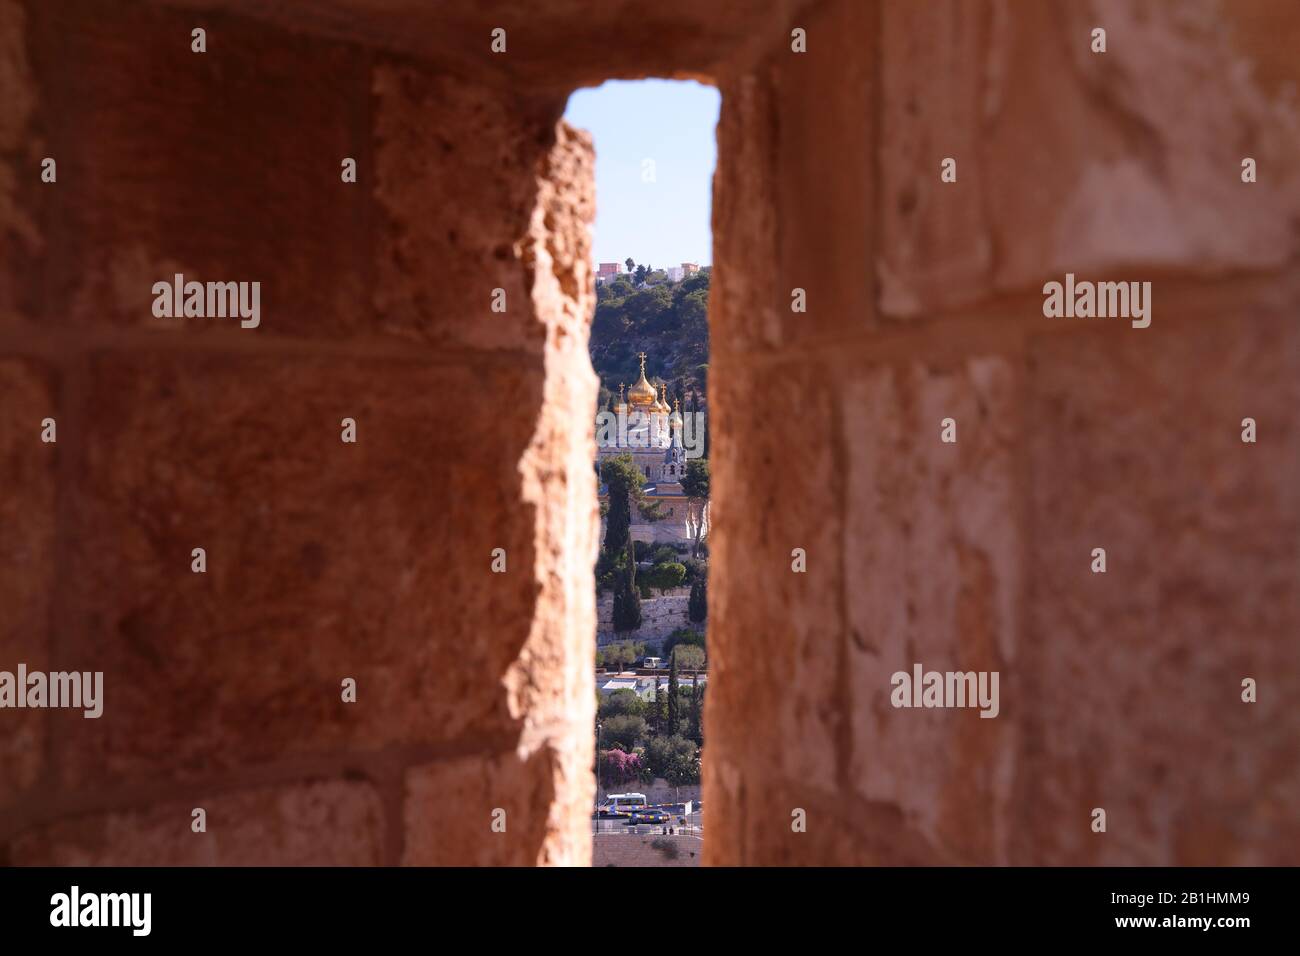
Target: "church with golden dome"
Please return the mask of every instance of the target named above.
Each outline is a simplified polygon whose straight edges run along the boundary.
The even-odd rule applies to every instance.
[[[612,415],[606,411],[597,417],[597,467],[608,458],[628,454],[645,476],[643,491],[647,505],[657,504],[661,520],[649,522],[633,508],[631,532],[633,539],[657,543],[688,543],[692,538],[691,517],[681,482],[687,462],[682,431],[684,425],[678,398],[669,406],[665,384],[657,388],[646,378],[645,366],[646,354],[638,353],[641,368],[638,380],[630,388],[621,384]],[[602,484],[600,495],[602,502],[606,500],[606,490]]]

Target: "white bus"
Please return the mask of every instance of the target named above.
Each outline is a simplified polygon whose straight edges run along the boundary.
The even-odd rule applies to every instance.
[[[601,812],[611,813],[623,815],[645,808],[647,802],[646,795],[642,793],[609,794],[600,808]]]

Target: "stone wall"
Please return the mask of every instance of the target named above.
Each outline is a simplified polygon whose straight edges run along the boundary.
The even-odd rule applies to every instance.
[[[782,39],[739,75],[724,79],[716,191],[710,400],[715,419],[705,802],[706,862],[733,864],[1294,864],[1300,861],[1300,763],[1287,743],[1300,736],[1297,557],[1300,534],[1300,342],[1296,215],[1300,205],[1298,112],[1280,93],[1300,72],[1277,57],[1282,40],[1233,27],[1269,14],[1279,38],[1298,23],[1295,7],[1266,3],[844,2],[807,7],[808,54],[792,55]],[[1092,279],[1153,281],[1153,324],[1144,330],[1122,320],[1045,319],[1042,285],[1069,272]],[[929,669],[1001,671],[1001,714],[893,708],[890,675],[919,661]],[[779,487],[753,478],[780,458],[800,460]],[[772,418],[751,403],[760,391],[799,414]],[[1252,185],[1240,180],[1244,155],[1269,171]],[[1240,700],[1246,676],[1270,690],[1253,705]],[[1092,27],[1108,27],[1109,53],[1090,53]],[[1244,416],[1261,423],[1258,443],[1240,441]],[[940,182],[942,158],[957,158],[958,181]],[[1095,547],[1108,549],[1108,573],[1090,572]],[[806,289],[808,312],[790,312],[793,287]],[[791,573],[793,548],[806,550],[807,573]],[[939,440],[945,417],[957,421],[957,443]],[[1094,807],[1108,811],[1108,832],[1092,832]],[[793,808],[807,812],[807,832],[791,832]]]
[[[106,20],[98,3],[0,1],[0,460],[0,666],[104,671],[105,713],[96,721],[68,711],[0,710],[0,858],[16,863],[585,863],[590,853],[593,591],[590,574],[597,522],[590,414],[597,393],[584,334],[592,302],[587,226],[593,215],[590,140],[556,123],[565,97],[522,93],[338,40],[309,37],[236,16],[121,3]],[[151,285],[178,272],[197,280],[261,281],[262,323],[254,330],[227,319],[154,319]],[[190,29],[207,27],[208,53],[191,53]],[[57,183],[40,182],[43,156],[57,159]],[[357,159],[358,183],[341,181],[342,158]],[[207,833],[191,833],[191,809],[207,810]],[[57,444],[41,443],[44,417],[57,419]],[[357,443],[341,442],[341,419],[356,420]],[[207,573],[190,571],[194,547],[206,549]],[[508,811],[507,833],[490,832],[496,807]],[[491,312],[493,289],[505,289],[508,311]],[[356,703],[341,701],[343,679],[356,680]],[[496,548],[506,551],[506,572],[491,571]]]
[[[1300,835],[1297,541],[1300,537],[1297,217],[1300,212],[1294,6],[1267,0],[1146,5],[1135,0],[664,0],[625,30],[626,6],[558,0],[510,22],[510,54],[488,51],[500,5],[226,0],[118,4],[110,19],[91,0],[0,0],[0,665],[105,671],[105,715],[95,722],[66,711],[0,711],[0,859],[20,863],[589,863],[591,845],[595,379],[587,362],[591,143],[556,123],[571,89],[615,76],[707,77],[722,89],[711,322],[712,518],[704,858],[711,863],[1296,864]],[[262,327],[151,317],[151,284],[178,271],[194,279],[263,282]],[[1001,715],[891,708],[890,674],[919,661],[929,668],[999,670]],[[1042,284],[1064,275],[1153,282],[1153,325],[1043,318]],[[1092,26],[1109,29],[1109,53],[1088,52]],[[190,31],[202,18],[210,52],[190,53]],[[1240,702],[1241,678],[1259,680],[1258,704]],[[359,182],[340,183],[342,157],[358,160]],[[1109,550],[1107,574],[1089,572],[1094,547]],[[338,441],[343,417],[358,421],[357,444]],[[208,809],[208,833],[190,832],[192,808]],[[1242,157],[1258,160],[1258,183],[1241,183]],[[58,159],[58,183],[40,182],[44,156]],[[1258,443],[1239,441],[1244,416],[1259,422]],[[939,442],[939,420],[955,419],[958,443]],[[57,444],[39,441],[44,417],[58,419]],[[957,183],[940,182],[942,158],[958,159]],[[357,703],[340,702],[342,678],[358,680]],[[207,549],[207,573],[190,572],[192,548]],[[791,52],[791,28],[807,30],[807,53]],[[495,807],[508,810],[507,834],[490,832]],[[1106,834],[1089,829],[1095,807],[1109,812]]]
[[[627,833],[614,831],[596,834],[593,838],[593,867],[633,867],[700,866],[703,857],[702,839],[695,834]]]
[[[688,520],[689,514],[687,500],[679,497],[669,498],[646,495],[647,502],[660,504],[664,517],[654,522],[643,520],[638,509],[633,508],[628,534],[635,541],[642,541],[657,545],[693,545],[694,539],[692,523]],[[603,544],[606,528],[606,518],[602,516],[600,522],[600,540]],[[708,528],[706,510],[706,537]],[[689,552],[681,557],[689,557]]]
[[[613,594],[608,592],[600,595],[597,601],[597,644],[602,645],[621,640],[632,640],[654,644],[662,641],[680,628],[695,627],[689,619],[689,604],[690,588],[675,588],[663,593],[655,591],[653,597],[641,599],[642,625],[636,632],[624,635],[617,634],[613,629]]]

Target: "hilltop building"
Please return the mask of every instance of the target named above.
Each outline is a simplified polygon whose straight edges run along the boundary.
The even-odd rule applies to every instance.
[[[681,437],[683,422],[678,398],[669,406],[664,384],[657,391],[645,375],[645,352],[638,354],[640,361],[640,376],[630,388],[621,385],[614,412],[627,420],[626,434],[615,444],[598,444],[597,467],[608,458],[628,454],[645,476],[643,491],[647,505],[658,503],[661,520],[648,522],[635,507],[632,512],[631,533],[632,539],[656,543],[688,543],[692,541],[695,520],[703,520],[707,532],[707,506],[702,517],[693,516],[681,484],[687,461]],[[607,489],[602,482],[599,492],[601,502],[607,502]]]

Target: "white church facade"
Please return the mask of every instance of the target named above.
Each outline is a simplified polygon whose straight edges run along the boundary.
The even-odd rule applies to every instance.
[[[603,429],[598,426],[598,448],[597,469],[608,458],[628,454],[644,475],[643,494],[647,506],[658,506],[659,521],[648,521],[635,506],[632,510],[630,533],[633,540],[669,544],[689,544],[695,539],[695,524],[702,523],[705,535],[708,527],[708,506],[691,505],[681,486],[688,460],[683,434],[684,422],[677,399],[671,408],[667,403],[666,386],[661,385],[658,392],[645,376],[645,353],[639,353],[641,367],[639,380],[624,392],[623,385],[611,417],[606,413],[606,425],[613,418],[614,427]],[[600,501],[607,502],[607,488],[601,484]],[[602,541],[605,521],[602,517]]]

